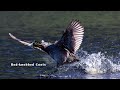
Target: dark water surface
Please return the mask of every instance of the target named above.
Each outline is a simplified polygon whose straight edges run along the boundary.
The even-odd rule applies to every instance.
[[[13,12],[9,11],[9,12],[5,11],[7,12],[0,12],[0,79],[39,79],[43,78],[52,79],[86,79],[120,79],[120,63],[119,65],[120,59],[120,12],[106,12],[102,11],[102,12],[98,11],[94,12],[86,12],[88,11],[82,12],[65,11],[58,12],[52,11],[26,12]],[[38,50],[33,49],[23,45],[11,39],[8,34],[9,32],[21,39],[30,41],[37,40],[41,41],[42,39],[46,41],[53,42],[56,40],[59,40],[62,35],[63,31],[67,26],[72,19],[79,19],[85,28],[85,33],[82,45],[81,46],[76,55],[78,55],[80,59],[80,61],[72,64],[66,65],[64,65],[58,68],[56,68],[56,63],[45,53]],[[11,63],[31,63],[46,64],[46,66],[11,66]]]

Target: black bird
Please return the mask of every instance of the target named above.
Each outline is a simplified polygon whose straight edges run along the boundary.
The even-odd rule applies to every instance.
[[[75,54],[76,52],[79,48],[82,42],[84,33],[84,29],[81,25],[79,21],[80,20],[72,20],[64,32],[60,40],[59,41],[55,41],[55,43],[51,43],[45,42],[43,39],[41,42],[35,41],[31,42],[27,41],[23,41],[17,38],[10,33],[9,34],[11,37],[12,38],[18,41],[23,44],[31,47],[36,48],[47,53],[48,54],[56,61],[58,67],[59,66],[64,64],[71,63],[77,61],[78,61],[80,60],[76,58]]]

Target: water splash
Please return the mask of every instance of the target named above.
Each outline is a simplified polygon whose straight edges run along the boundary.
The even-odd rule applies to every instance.
[[[115,61],[116,58],[113,58],[113,56],[105,56],[105,54],[100,52],[96,53],[89,54],[85,51],[82,50],[78,52],[77,55],[79,56],[80,60],[78,63],[75,64],[78,64],[84,68],[87,73],[94,74],[108,73],[120,71],[120,64],[118,63],[114,63],[111,61]]]
[[[51,75],[52,78],[62,78],[67,79],[71,78],[76,79],[82,78],[93,79],[100,78],[98,79],[111,78],[115,78],[115,77],[119,78],[120,72],[119,74],[120,68],[120,62],[119,64],[120,58],[120,54],[119,52],[119,56],[115,58],[116,57],[110,56],[105,56],[108,55],[100,52],[96,53],[88,54],[88,52],[83,50],[81,50],[77,52],[77,56],[78,56],[80,60],[79,62],[75,62],[71,64],[64,64],[64,65],[59,67],[57,72],[55,72],[52,74]],[[115,74],[116,73],[118,74]]]
[[[82,71],[83,69],[86,73],[91,74],[98,74],[111,73],[120,71],[120,66],[119,62],[120,60],[117,56],[117,58],[115,58],[112,56],[107,56],[103,53],[100,52],[96,53],[88,54],[88,52],[86,51],[81,50],[77,52],[77,56],[79,57],[80,61],[78,62],[76,62],[72,64],[65,65],[60,68],[59,69],[59,73],[64,72],[64,73],[66,72],[73,71],[70,73],[74,72],[74,74],[78,72],[84,72]],[[115,61],[116,61],[116,63],[112,62]]]

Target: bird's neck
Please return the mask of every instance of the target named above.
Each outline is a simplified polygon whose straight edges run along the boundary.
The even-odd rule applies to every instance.
[[[40,48],[44,51],[45,51],[45,47],[43,46]]]
[[[48,53],[48,51],[45,46],[42,46],[41,49],[46,52]]]

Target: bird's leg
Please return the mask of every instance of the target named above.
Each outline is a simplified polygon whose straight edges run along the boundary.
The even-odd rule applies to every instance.
[[[65,64],[69,64],[80,60],[74,55],[75,54],[69,53],[69,57],[67,59],[64,63]]]
[[[74,60],[79,61],[78,57],[76,55],[72,53],[70,53],[70,56],[74,58],[72,59],[76,59]]]

